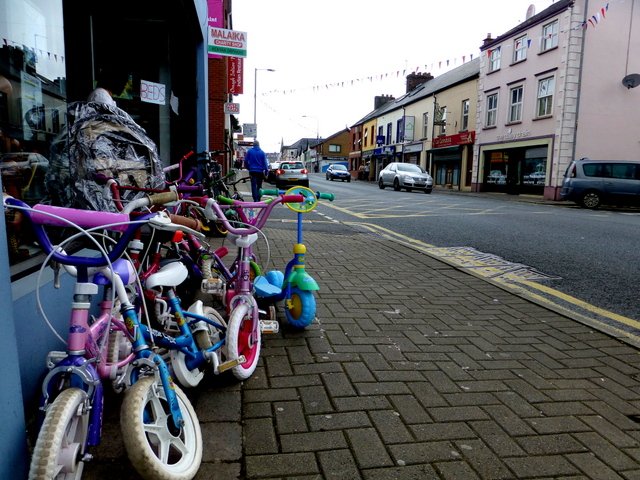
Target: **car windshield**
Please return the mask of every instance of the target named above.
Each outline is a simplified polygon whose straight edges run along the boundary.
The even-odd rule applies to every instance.
[[[347,170],[345,166],[343,165],[334,165],[331,167],[335,170],[342,170],[346,171]]]
[[[416,165],[412,164],[398,164],[397,166],[397,170],[400,171],[414,173],[425,173],[425,171],[420,167]]]

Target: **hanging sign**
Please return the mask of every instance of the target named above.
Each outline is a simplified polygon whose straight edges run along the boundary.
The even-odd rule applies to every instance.
[[[229,30],[217,27],[209,26],[208,53],[226,56],[246,58],[247,54],[247,33],[238,31]]]

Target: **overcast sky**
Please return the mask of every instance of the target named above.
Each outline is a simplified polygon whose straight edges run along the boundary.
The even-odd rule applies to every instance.
[[[397,98],[405,93],[405,76],[413,72],[427,72],[437,76],[478,56],[483,39],[489,34],[494,38],[513,28],[526,19],[527,8],[532,4],[537,14],[552,4],[553,0],[495,0],[488,2],[477,0],[434,1],[430,0],[325,0],[321,2],[306,0],[233,0],[233,30],[247,32],[247,57],[244,61],[244,94],[235,96],[234,101],[240,104],[239,123],[254,123],[254,91],[257,95],[256,117],[260,144],[266,152],[279,151],[282,142],[289,145],[304,137],[328,137],[352,125],[373,110],[375,95],[391,95]],[[257,72],[257,91],[253,88]]]

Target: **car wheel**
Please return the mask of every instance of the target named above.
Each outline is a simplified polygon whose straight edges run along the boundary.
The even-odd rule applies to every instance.
[[[412,190],[412,188],[406,188],[407,193],[408,192],[411,192]]]
[[[426,189],[425,192],[426,194],[430,194],[432,193],[432,189]]]
[[[333,176],[330,176],[329,179],[330,181],[334,181],[334,180]]]
[[[382,178],[380,178],[378,184],[380,189],[384,189],[385,187],[384,183],[383,182]]]
[[[597,209],[601,204],[602,199],[600,193],[596,191],[588,191],[583,194],[581,198],[581,203],[583,207],[591,209]]]
[[[301,185],[307,188],[309,188],[309,181],[305,181],[307,182],[302,182]]]
[[[349,184],[351,180],[351,178],[348,178],[347,181]]]
[[[395,191],[399,191],[401,190],[398,179],[396,179],[398,178],[394,179],[393,188]]]

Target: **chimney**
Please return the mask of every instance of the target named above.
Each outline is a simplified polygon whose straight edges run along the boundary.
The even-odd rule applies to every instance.
[[[486,38],[483,41],[483,46],[485,46],[493,40],[491,36],[491,33],[488,33]]]
[[[390,95],[383,95],[381,96],[376,96],[374,99],[374,110],[376,110],[381,107],[385,104],[396,99],[394,97]]]
[[[412,73],[406,77],[406,93],[407,93],[414,89],[418,86],[425,83],[434,78],[430,73]]]

